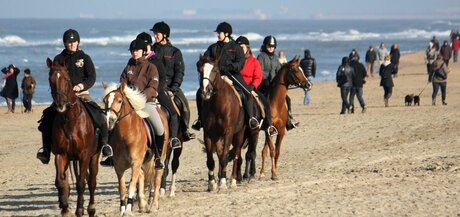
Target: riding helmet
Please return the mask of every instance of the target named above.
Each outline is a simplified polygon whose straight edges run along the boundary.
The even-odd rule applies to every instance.
[[[140,39],[136,38],[138,39],[133,40],[130,45],[129,49],[132,53],[135,50],[142,49],[144,51],[148,50],[147,49],[147,44],[144,39]]]
[[[136,38],[136,39],[140,39],[145,41],[148,45],[151,45],[153,42],[152,37],[150,36],[151,35],[145,32],[141,32],[143,33],[138,34]]]
[[[170,28],[168,24],[167,24],[163,21],[155,23],[153,27],[150,30],[154,32],[155,33],[161,33],[165,35],[167,37],[169,37],[170,33]]]
[[[68,29],[68,30],[64,32],[63,37],[63,41],[64,43],[77,41],[80,42],[80,38],[79,34],[76,30],[72,29]]]
[[[270,35],[268,37],[267,35],[264,39],[263,44],[267,46],[267,45],[270,46],[275,47],[276,49],[277,43],[276,38],[274,36]]]
[[[241,36],[236,39],[236,43],[240,45],[243,44],[247,45],[248,46],[250,45],[249,41],[245,36]]]
[[[230,24],[226,22],[221,22],[216,28],[215,32],[219,32],[228,33],[230,36],[232,33],[232,28]]]

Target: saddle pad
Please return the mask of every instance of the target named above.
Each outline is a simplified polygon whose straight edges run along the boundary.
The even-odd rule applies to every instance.
[[[242,101],[237,90],[235,89],[232,81],[226,76],[221,76],[221,77],[225,82],[229,84],[232,89],[234,93],[238,99],[240,107],[242,107]]]
[[[266,116],[265,111],[263,105],[260,100],[258,95],[255,91],[251,91],[251,93],[254,97],[257,104],[261,112],[262,118],[265,118],[265,114]]]

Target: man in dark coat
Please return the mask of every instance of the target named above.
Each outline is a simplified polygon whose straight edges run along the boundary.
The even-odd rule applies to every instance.
[[[5,99],[7,103],[8,109],[7,113],[14,113],[15,107],[15,101],[17,97],[18,99],[18,88],[17,77],[20,72],[20,70],[12,64],[11,64],[7,67],[6,67],[1,70],[3,74],[5,74],[2,79],[2,89],[1,94]]]
[[[309,49],[305,49],[304,54],[304,58],[301,60],[300,65],[306,77],[311,81],[311,78],[316,76],[316,63],[315,59],[311,56],[311,53]],[[310,91],[306,90],[305,89],[304,104],[305,105],[309,105],[311,100],[310,95]]]
[[[364,100],[362,96],[363,96],[363,84],[365,83],[366,71],[366,70],[363,64],[359,62],[359,58],[353,58],[350,63],[350,66],[354,69],[352,75],[352,83],[353,83],[350,95],[349,104],[350,102],[350,112],[354,114],[354,100],[355,96],[356,96],[360,104],[363,114],[366,110],[366,108]]]

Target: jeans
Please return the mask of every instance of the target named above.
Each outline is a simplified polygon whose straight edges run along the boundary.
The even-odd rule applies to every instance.
[[[32,105],[32,99],[33,95],[31,94],[23,94],[23,98],[24,112],[26,112],[31,111]]]
[[[306,90],[305,89],[304,101],[304,105],[309,105],[311,100],[311,98],[310,91]],[[307,77],[310,82],[312,78],[311,76],[310,76]]]
[[[457,62],[458,60],[458,51],[453,51],[453,62]]]
[[[361,87],[352,87],[350,95],[349,103],[351,108],[355,108],[354,105],[354,100],[355,94],[360,104],[361,108],[364,108],[365,106],[365,104],[362,95],[363,97],[363,88]]]
[[[342,87],[344,86],[340,87],[341,96],[342,102],[342,106],[341,113],[345,113],[345,111],[349,109],[349,104],[348,100],[351,89],[351,87]]]
[[[383,86],[384,92],[384,99],[388,100],[391,96],[392,95],[392,91],[393,87],[391,87]]]
[[[447,84],[446,82],[442,82],[436,83],[438,82],[434,82],[432,83],[433,87],[432,100],[435,101],[436,99],[437,94],[439,89],[439,87],[441,87],[441,91],[442,101],[443,103],[446,99],[446,90]]]

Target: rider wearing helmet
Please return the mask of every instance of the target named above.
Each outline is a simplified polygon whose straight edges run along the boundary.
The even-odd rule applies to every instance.
[[[95,128],[99,128],[101,132],[100,139],[103,144],[107,145],[108,135],[108,131],[105,118],[100,111],[102,111],[96,103],[92,101],[88,91],[94,84],[96,80],[96,72],[91,57],[79,49],[80,39],[79,33],[73,29],[69,29],[63,33],[63,42],[65,49],[54,58],[54,62],[59,62],[63,63],[67,60],[67,66],[74,93],[86,102],[85,105],[89,112],[90,112],[94,122]],[[52,137],[51,131],[54,119],[57,112],[52,105],[43,111],[43,115],[38,128],[42,133],[42,140],[43,146],[37,154],[37,158],[42,161],[42,163],[46,164],[50,161],[51,142],[52,144],[51,135]],[[111,155],[110,151],[104,154]]]
[[[173,149],[182,147],[180,141],[177,137],[179,129],[179,116],[176,110],[170,97],[166,93],[165,89],[167,84],[166,69],[160,57],[151,49],[153,40],[149,33],[143,32],[138,35],[136,39],[141,39],[145,41],[147,50],[146,51],[146,59],[148,60],[156,66],[159,74],[158,94],[157,98],[160,104],[166,107],[168,111],[170,118],[170,122],[169,126],[170,132],[170,142]]]
[[[164,89],[168,92],[169,95],[174,95],[175,99],[179,99],[180,103],[184,106],[178,106],[184,109],[183,110],[181,116],[181,123],[185,129],[184,136],[184,141],[188,141],[194,138],[193,134],[189,132],[188,127],[190,119],[190,110],[188,102],[183,92],[180,87],[183,81],[184,73],[185,69],[181,50],[172,45],[169,39],[170,33],[170,28],[168,24],[162,21],[154,24],[154,26],[149,30],[153,31],[155,40],[156,41],[153,45],[152,49],[155,53],[155,56],[163,63],[165,70],[165,85]]]
[[[263,43],[260,49],[260,52],[257,58],[261,65],[263,72],[263,79],[261,84],[258,89],[267,96],[269,91],[270,84],[273,80],[277,73],[281,67],[278,56],[276,55],[275,50],[277,46],[277,41],[275,37],[271,35],[264,37]],[[290,129],[296,128],[299,123],[293,119],[291,111],[291,105],[289,96],[287,95],[286,100],[288,107],[288,121],[286,126],[287,130],[292,130]]]
[[[218,41],[215,43],[209,46],[203,56],[215,59],[220,56],[218,64],[219,70],[222,75],[226,75],[231,81],[232,79],[235,89],[243,96],[242,99],[249,121],[249,126],[251,129],[255,129],[259,127],[259,122],[255,117],[254,104],[252,95],[249,93],[252,91],[253,87],[246,84],[240,72],[244,65],[246,59],[242,49],[233,39],[231,36],[232,32],[232,28],[230,24],[226,22],[222,22],[217,27],[215,31],[217,34]],[[197,99],[198,118],[192,127],[193,129],[198,130],[202,127],[201,120],[201,104],[202,100],[199,88],[196,95]]]

